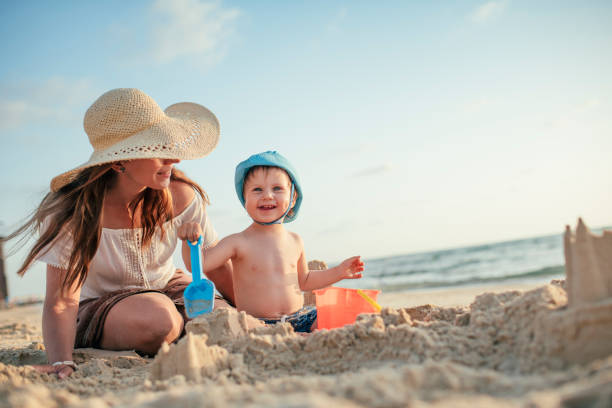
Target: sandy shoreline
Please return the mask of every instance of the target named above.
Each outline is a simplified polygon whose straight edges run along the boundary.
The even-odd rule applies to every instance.
[[[442,307],[453,307],[466,306],[473,302],[475,297],[483,293],[497,293],[509,291],[525,291],[533,289],[543,285],[543,283],[515,282],[504,282],[497,284],[486,284],[470,286],[449,287],[406,291],[404,292],[381,292],[378,297],[378,302],[381,306],[394,308],[415,307],[422,305],[430,304]]]
[[[111,353],[88,349],[75,351],[75,359],[81,366],[72,379],[62,382],[53,377],[41,375],[23,365],[43,363],[45,359],[41,330],[41,305],[31,305],[0,311],[0,407],[79,406],[107,407],[112,406],[162,407],[173,406],[329,406],[500,407],[608,406],[612,399],[612,356],[581,365],[568,363],[559,358],[554,345],[541,330],[542,321],[567,305],[566,291],[560,285],[504,284],[500,285],[380,294],[378,300],[385,308],[380,315],[363,316],[355,325],[330,331],[322,330],[307,337],[297,336],[288,327],[280,326],[247,332],[243,315],[236,313],[220,313],[190,323],[188,336],[160,352],[155,359],[145,359],[131,352]]]

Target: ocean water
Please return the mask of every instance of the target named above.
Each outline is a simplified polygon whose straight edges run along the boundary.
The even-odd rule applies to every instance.
[[[546,283],[553,279],[565,278],[563,243],[562,233],[517,240],[426,252],[393,256],[371,259],[364,259],[365,267],[363,278],[356,280],[343,280],[335,285],[340,287],[377,289],[386,292],[408,291],[420,289],[439,288],[515,282]],[[9,286],[12,296],[44,295],[44,269],[42,263],[35,266],[41,270],[28,272],[25,279],[16,278],[12,272],[19,265],[7,263]],[[603,229],[612,229],[609,227],[591,229],[595,233],[601,233]],[[182,265],[178,252],[175,258],[176,266]]]
[[[546,283],[553,279],[561,279],[565,277],[563,242],[563,234],[555,234],[524,239],[458,248],[386,257],[374,259],[365,259],[365,270],[362,280],[344,280],[336,285],[345,287],[377,289],[388,292],[435,288],[466,286],[512,282]],[[600,233],[603,228],[592,230]]]

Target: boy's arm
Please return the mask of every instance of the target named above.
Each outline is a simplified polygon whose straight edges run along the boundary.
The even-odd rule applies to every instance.
[[[355,256],[347,259],[336,267],[324,270],[308,270],[305,253],[303,246],[302,240],[298,237],[301,253],[298,263],[298,282],[302,291],[309,291],[325,287],[344,279],[357,279],[362,277],[361,273],[364,269],[364,265],[359,256]]]
[[[300,256],[298,260],[297,266],[298,276],[298,281],[300,288],[300,290],[304,291],[308,291],[313,289],[305,289],[309,282],[309,271],[304,249],[303,247],[303,243],[300,237],[296,235],[297,243],[299,246]]]
[[[343,279],[358,279],[362,277],[362,272],[364,269],[364,265],[359,256],[355,256],[345,260],[339,265],[333,268],[322,270],[310,270],[306,272],[304,282],[300,281],[300,289],[303,291],[309,291],[326,287]]]
[[[229,301],[232,305],[235,304],[235,300],[233,288],[233,266],[231,261],[227,261],[225,264],[218,268],[206,272],[206,277],[214,283],[216,290],[218,290],[225,299]]]
[[[231,235],[220,240],[216,245],[205,250],[203,250],[202,267],[202,273],[208,273],[224,265],[236,255],[236,235]]]

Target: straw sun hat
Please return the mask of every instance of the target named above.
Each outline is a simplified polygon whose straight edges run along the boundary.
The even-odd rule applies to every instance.
[[[107,163],[124,160],[155,158],[174,159],[193,159],[200,158],[210,153],[218,144],[220,128],[218,120],[213,113],[203,106],[194,103],[184,102],[171,105],[164,112],[152,98],[138,89],[122,88],[108,91],[97,99],[86,112],[84,119],[84,129],[94,150],[89,160],[75,168],[52,179],[50,187],[55,192],[75,179],[79,172],[87,168]]]

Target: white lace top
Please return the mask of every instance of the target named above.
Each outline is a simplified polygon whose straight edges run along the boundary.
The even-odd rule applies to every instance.
[[[82,287],[80,296],[81,300],[98,297],[112,291],[128,288],[148,288],[159,289],[164,287],[176,271],[173,261],[173,254],[178,243],[177,230],[180,225],[186,222],[199,222],[204,232],[203,249],[209,247],[217,238],[217,234],[207,217],[201,197],[196,193],[194,198],[184,211],[164,224],[164,235],[162,239],[159,228],[155,233],[148,248],[141,249],[142,229],[111,229],[103,228],[98,249],[90,265],[87,277]],[[39,253],[36,260],[67,270],[72,247],[71,234],[68,232],[59,236],[46,248]],[[48,225],[43,222],[42,230]]]

